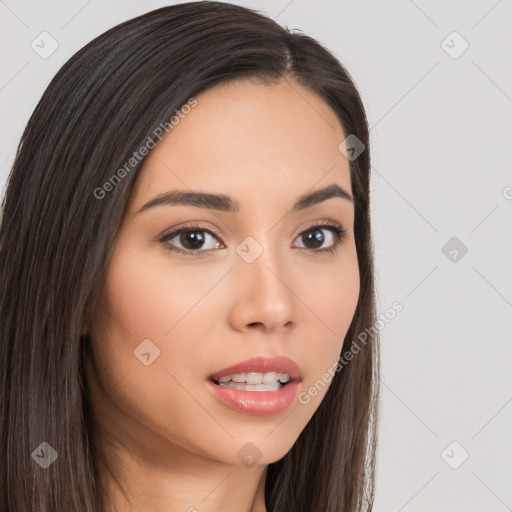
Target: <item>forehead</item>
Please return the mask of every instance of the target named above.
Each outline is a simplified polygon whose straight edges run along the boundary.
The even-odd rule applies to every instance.
[[[290,80],[270,85],[246,80],[220,84],[196,96],[196,105],[177,116],[178,121],[147,156],[137,177],[132,199],[139,206],[144,199],[171,189],[199,189],[241,197],[289,190],[294,198],[315,186],[323,178],[321,185],[335,182],[351,193],[349,162],[338,149],[345,136],[335,112],[319,96],[295,82]]]

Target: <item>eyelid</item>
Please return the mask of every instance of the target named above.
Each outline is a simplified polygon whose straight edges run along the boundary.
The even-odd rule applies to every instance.
[[[315,227],[320,225],[320,227],[331,226],[336,227],[340,227],[345,231],[342,224],[338,222],[329,220],[330,219],[316,219],[314,220],[309,222],[303,227],[301,229],[297,235],[297,236],[301,234],[305,231],[312,227]]]
[[[178,224],[169,230],[165,231],[162,235],[159,236],[159,239],[163,238],[167,238],[171,235],[174,235],[182,231],[195,229],[198,230],[203,230],[212,234],[221,239],[221,234],[216,229],[211,227],[211,225],[203,223],[200,221],[191,221],[182,224]]]

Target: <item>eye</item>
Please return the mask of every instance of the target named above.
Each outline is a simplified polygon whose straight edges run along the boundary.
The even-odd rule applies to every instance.
[[[298,238],[306,245],[311,245],[314,247],[305,247],[306,250],[315,253],[323,253],[327,252],[334,253],[342,241],[346,238],[347,232],[342,226],[336,223],[327,222],[320,224],[316,224],[303,231]],[[326,241],[329,242],[329,240],[334,240],[326,247],[320,248]],[[327,238],[327,240],[323,232],[328,231],[330,234]]]
[[[219,248],[219,243],[217,242],[210,243],[210,247],[204,247],[209,238],[217,238],[216,234],[200,225],[191,225],[175,230],[163,236],[160,240],[166,247],[166,249],[172,252],[183,253],[193,255],[203,255],[204,252],[211,249]],[[181,243],[181,247],[177,245]],[[175,241],[172,239],[178,239]]]

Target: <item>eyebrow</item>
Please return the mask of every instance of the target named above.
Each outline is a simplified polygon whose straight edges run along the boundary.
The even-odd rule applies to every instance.
[[[168,205],[180,205],[191,206],[231,213],[240,211],[240,203],[236,200],[228,196],[201,192],[172,190],[158,195],[143,205],[136,213],[137,214],[141,212],[157,206]],[[293,212],[300,211],[309,208],[322,202],[335,197],[339,197],[353,203],[353,197],[346,191],[334,183],[321,189],[303,195],[298,198],[290,211]]]

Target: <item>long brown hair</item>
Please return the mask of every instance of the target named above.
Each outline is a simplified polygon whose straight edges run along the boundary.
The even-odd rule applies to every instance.
[[[364,152],[349,162],[355,207],[354,231],[360,274],[360,295],[354,317],[346,336],[344,348],[376,320],[369,198],[370,162],[369,131],[363,103],[351,76],[335,56],[313,38],[284,28],[263,13],[225,2],[203,1],[164,7],[119,24],[93,40],[68,60],[50,83],[25,127],[8,181],[0,231],[0,511],[102,512],[106,499],[99,484],[84,366],[90,339],[81,335],[107,270],[109,259],[133,182],[143,161],[139,161],[101,198],[94,192],[102,188],[142,145],[192,97],[221,82],[247,78],[263,79],[270,84],[291,78],[323,98],[336,113],[346,135],[353,134],[366,146]],[[350,512],[371,510],[374,499],[376,442],[379,392],[378,336],[371,336],[362,350],[340,371],[336,372],[326,396],[290,451],[282,459],[268,465],[265,493],[267,512]],[[34,462],[33,452],[45,441],[59,454],[57,462],[44,469]]]

